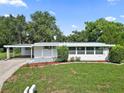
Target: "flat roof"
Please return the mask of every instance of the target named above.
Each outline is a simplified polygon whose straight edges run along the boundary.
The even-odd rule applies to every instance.
[[[10,45],[4,45],[5,48],[19,48],[28,47],[26,48],[30,47],[29,48],[36,46],[61,46],[74,47],[112,47],[116,45],[102,43],[96,42],[39,42],[41,43],[28,44],[24,44]]]
[[[36,43],[32,45],[35,46],[64,46],[73,47],[77,46],[82,47],[80,46],[93,47],[112,47],[116,45],[102,43],[96,42],[39,42],[41,43]]]
[[[5,48],[19,48],[28,47],[26,48],[30,47],[28,48],[32,47],[32,44],[19,44],[15,45],[4,45]]]

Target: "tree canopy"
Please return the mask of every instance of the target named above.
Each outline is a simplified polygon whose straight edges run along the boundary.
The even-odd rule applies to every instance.
[[[33,38],[31,39],[34,40],[30,42],[34,43],[32,42],[42,42],[40,41],[44,42],[47,42],[54,41],[54,36],[56,36],[56,40],[59,41],[61,41],[61,39],[63,35],[63,34],[57,26],[56,24],[56,20],[54,16],[51,16],[48,12],[44,12],[38,11],[33,14],[31,16],[32,21],[28,23],[28,27],[27,28],[29,36]]]
[[[27,22],[24,15],[19,15],[15,17],[11,15],[7,17],[1,16],[0,17],[0,45],[1,47],[6,44],[13,44],[26,43],[43,42],[58,41],[60,42],[64,40],[64,36],[65,37],[56,24],[56,20],[54,16],[51,16],[48,12],[44,12],[38,11],[34,13],[31,16],[31,21],[29,22]],[[56,40],[55,41],[54,36],[56,36]]]
[[[85,22],[85,29],[81,31],[72,31],[72,34],[65,36],[59,28],[56,23],[56,19],[55,16],[50,15],[46,10],[45,12],[39,11],[34,12],[36,13],[31,14],[31,20],[27,22],[25,16],[23,15],[14,16],[10,15],[9,17],[0,16],[0,45],[1,47],[6,44],[12,44],[27,43],[44,42],[54,42],[52,41],[61,42],[102,42],[110,44],[117,44],[124,45],[124,24],[117,22],[110,22],[102,18],[95,21],[93,21]]]
[[[72,34],[68,36],[68,41],[83,42],[102,42],[110,44],[124,44],[124,24],[116,22],[110,22],[102,18],[95,21],[96,22],[91,21],[89,22],[85,22],[85,30],[83,30],[79,32],[77,31]]]
[[[118,43],[120,42],[119,38],[121,38],[120,36],[122,32],[123,34],[124,30],[124,25],[120,23],[115,22],[111,22],[107,21],[104,19],[100,19],[98,20],[94,21],[96,22],[86,22],[86,31],[88,35],[88,41],[94,41],[94,42],[98,41],[107,43],[112,44]]]
[[[23,15],[19,15],[16,17],[15,17],[11,15],[8,17],[0,16],[0,46],[3,46],[5,44],[9,44],[22,43],[23,42],[22,37],[22,35],[25,30],[25,26],[26,22],[25,21],[25,17]]]

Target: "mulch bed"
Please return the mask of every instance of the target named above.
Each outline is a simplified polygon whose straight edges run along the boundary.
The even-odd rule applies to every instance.
[[[38,63],[33,63],[24,65],[24,67],[37,67],[49,65],[57,64],[61,64],[61,62],[36,62]]]
[[[72,63],[74,62],[38,62],[36,63],[32,63],[24,65],[23,67],[39,67],[48,65],[52,65],[61,64]],[[97,63],[103,63],[108,62],[109,64],[109,61],[99,61],[101,60],[97,61]],[[87,63],[89,62],[84,62]],[[94,60],[94,62],[95,62],[95,61]]]

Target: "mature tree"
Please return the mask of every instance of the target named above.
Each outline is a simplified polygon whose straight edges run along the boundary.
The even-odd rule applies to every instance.
[[[40,41],[44,42],[48,41],[46,42],[54,41],[54,36],[56,36],[56,41],[64,41],[62,40],[64,36],[60,30],[57,26],[56,24],[56,20],[54,16],[51,16],[48,12],[44,12],[38,11],[33,14],[31,16],[32,21],[28,23],[27,29],[28,31],[29,36],[29,40],[31,43],[38,42],[42,42]]]
[[[52,41],[61,42],[65,41],[72,42],[103,42],[111,44],[119,44],[124,45],[124,24],[116,22],[109,22],[102,18],[97,20],[93,22],[94,21],[89,22],[85,22],[86,27],[84,28],[86,29],[79,32],[78,31],[74,31],[68,36],[67,37],[63,35],[63,34],[60,30],[56,24],[56,20],[54,16],[51,16],[48,12],[44,12],[38,11],[31,15],[31,20],[30,22],[26,22],[25,18],[23,15],[19,15],[16,17],[15,17],[11,15],[8,17],[0,16],[0,46],[2,46],[6,44],[12,44],[25,43],[44,42],[48,42]],[[56,40],[55,38],[56,35]]]
[[[93,42],[103,42],[111,44],[123,44],[124,46],[124,24],[116,22],[111,22],[104,20],[106,19],[100,18],[102,19],[99,19],[94,22],[90,21],[92,22],[85,22],[86,27],[84,28],[86,29],[80,32],[76,31],[72,32],[74,33],[68,36],[68,41],[73,42],[71,41],[76,42],[86,42],[84,41]]]
[[[14,41],[14,37],[12,35],[14,30],[15,30],[13,26],[14,24],[15,26],[14,22],[14,18],[11,14],[10,17],[6,17],[2,16],[0,18],[0,45],[3,46],[5,44],[12,44]]]
[[[22,34],[24,30],[25,22],[25,18],[22,14],[21,16],[19,15],[16,17],[15,17],[11,15],[7,17],[1,16],[0,19],[0,46],[3,46],[5,44],[14,44],[21,43],[22,42],[21,37],[22,39]]]
[[[18,15],[16,18],[16,28],[15,26],[16,30],[16,34],[18,35],[14,36],[18,38],[18,43],[26,43],[24,41],[26,37],[26,30],[25,32],[26,27],[26,23],[25,16],[21,15]]]
[[[67,38],[67,41],[70,42],[86,42],[87,41],[87,37],[85,31],[84,30],[80,32],[78,31],[72,31],[72,35],[71,33]]]
[[[124,25],[120,23],[116,22],[111,22],[107,21],[104,19],[98,19],[100,20],[96,20],[95,22],[88,22],[84,23],[86,24],[86,32],[88,37],[88,41],[96,42],[97,41],[108,43],[113,44],[119,43],[120,40],[122,36],[120,38],[120,36],[124,31]]]
[[[63,34],[57,26],[56,24],[56,20],[54,16],[51,16],[48,12],[44,12],[39,11],[35,12],[35,13],[31,15],[31,19],[33,19],[29,22],[26,22],[25,16],[21,15],[19,15],[15,17],[11,15],[7,17],[1,16],[0,17],[0,45],[1,47],[6,44],[10,44],[27,43],[31,43],[43,41],[60,41],[60,42],[65,40],[65,36]],[[56,35],[56,40],[55,38]]]

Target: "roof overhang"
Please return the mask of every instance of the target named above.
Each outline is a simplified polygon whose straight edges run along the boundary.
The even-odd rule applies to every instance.
[[[98,43],[94,42],[93,44],[92,42],[90,43],[91,42],[83,43],[69,42],[42,42],[40,43],[36,43],[32,45],[35,46],[61,46],[74,47],[112,47],[116,45],[107,44],[103,43]]]
[[[15,45],[4,45],[5,48],[29,48],[33,47],[32,44],[19,44]]]
[[[43,46],[41,47],[46,46],[57,46],[55,47],[60,46],[74,47],[112,47],[116,45],[107,44],[103,43],[98,43],[94,42],[96,43],[88,42],[84,43],[82,42],[78,43],[74,42],[40,42],[42,43],[28,44],[24,44],[10,45],[4,45],[5,48],[29,48],[39,46]]]

